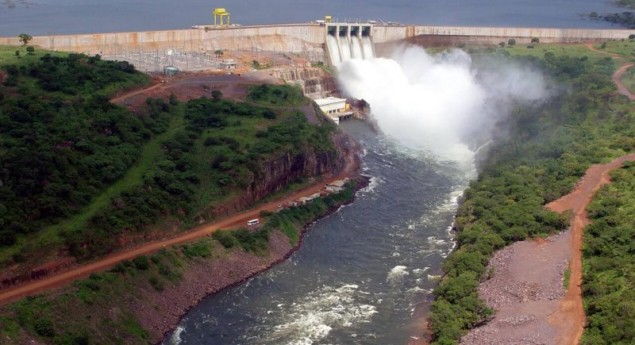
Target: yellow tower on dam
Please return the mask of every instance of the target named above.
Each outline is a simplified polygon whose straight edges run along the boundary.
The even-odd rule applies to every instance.
[[[227,9],[223,8],[215,8],[213,12],[214,21],[214,25],[217,26],[229,26],[230,24],[230,13],[225,10]]]

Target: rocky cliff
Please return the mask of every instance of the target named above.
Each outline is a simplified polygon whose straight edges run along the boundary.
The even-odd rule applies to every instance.
[[[293,182],[308,178],[336,176],[341,173],[355,171],[359,165],[358,153],[360,148],[357,143],[344,133],[338,132],[333,135],[334,149],[329,151],[319,152],[314,149],[307,149],[296,153],[289,151],[283,153],[259,165],[259,169],[254,175],[252,181],[243,194],[214,208],[208,216],[215,217],[226,215],[247,208],[270,194],[278,192]]]

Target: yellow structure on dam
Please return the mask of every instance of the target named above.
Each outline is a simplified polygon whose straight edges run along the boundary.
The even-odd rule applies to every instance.
[[[230,13],[225,10],[227,9],[223,8],[215,8],[213,12],[214,21],[214,25],[217,26],[229,26],[230,24]]]

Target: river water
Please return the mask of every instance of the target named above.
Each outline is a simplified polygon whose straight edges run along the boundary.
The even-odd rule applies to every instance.
[[[0,36],[13,36],[23,32],[36,35],[154,30],[187,28],[199,24],[208,24],[212,22],[211,13],[212,7],[225,7],[231,14],[232,21],[243,25],[304,22],[319,19],[325,15],[331,15],[340,21],[353,20],[366,20],[389,21],[410,24],[488,26],[573,27],[610,27],[609,23],[589,21],[579,15],[595,11],[599,13],[616,12],[621,10],[611,5],[612,0],[393,0],[349,0],[345,1],[329,0],[318,1],[314,0],[219,0],[215,1],[199,0],[0,0]]]
[[[239,286],[209,297],[188,313],[174,333],[167,337],[165,344],[404,344],[411,333],[412,313],[419,302],[427,305],[443,260],[453,247],[450,229],[458,198],[468,182],[472,169],[452,162],[440,162],[420,152],[408,150],[371,131],[366,123],[356,120],[343,122],[341,127],[362,142],[365,149],[364,172],[372,177],[370,187],[357,193],[356,201],[310,227],[301,248],[285,262]]]

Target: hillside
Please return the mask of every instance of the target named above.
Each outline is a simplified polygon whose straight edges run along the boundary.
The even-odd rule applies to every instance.
[[[3,56],[5,79],[0,91],[0,167],[1,232],[0,267],[8,268],[0,277],[6,281],[39,272],[50,262],[85,261],[149,239],[160,238],[244,208],[293,183],[300,185],[309,177],[337,171],[342,165],[342,157],[332,139],[335,127],[327,121],[310,124],[301,109],[311,108],[299,89],[286,86],[252,86],[245,101],[226,100],[219,91],[211,91],[209,97],[182,102],[173,97],[168,100],[148,99],[140,110],[133,112],[109,102],[107,98],[119,90],[149,82],[147,77],[134,71],[134,67],[124,62],[110,62],[82,55],[53,56],[41,53],[34,56]]]

